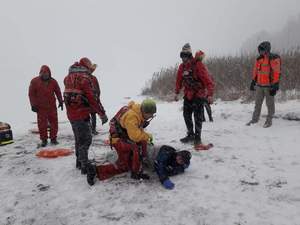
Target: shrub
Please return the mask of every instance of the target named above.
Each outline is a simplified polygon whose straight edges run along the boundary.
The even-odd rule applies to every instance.
[[[205,62],[215,82],[215,98],[218,98],[222,100],[232,100],[241,99],[247,102],[253,100],[254,95],[249,91],[249,87],[252,77],[252,71],[256,56],[252,55],[242,55],[240,56],[214,57],[208,58]],[[296,48],[295,50],[280,53],[282,61],[282,73],[280,87],[281,93],[278,95],[291,98],[298,98],[299,95],[294,96],[290,94],[286,94],[285,92],[294,93],[290,91],[294,89],[297,94],[300,90],[300,49]],[[147,82],[145,87],[142,90],[142,95],[150,95],[165,100],[170,100],[173,98],[175,87],[176,77],[178,65],[167,68],[162,68],[160,72],[154,72],[152,79]]]

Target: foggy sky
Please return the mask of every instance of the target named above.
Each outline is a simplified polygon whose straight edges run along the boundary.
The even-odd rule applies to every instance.
[[[179,54],[183,43],[190,42],[193,50],[202,49],[209,55],[222,55],[239,53],[242,43],[253,34],[261,30],[265,30],[270,32],[280,30],[289,19],[298,15],[300,11],[300,4],[298,0],[226,0],[222,1],[212,0],[207,1],[197,0],[151,0],[147,1],[137,0],[102,1],[98,0],[28,0],[24,1],[8,0],[1,0],[0,25],[1,29],[0,42],[0,94],[1,98],[0,121],[13,121],[21,112],[27,115],[34,116],[30,111],[27,91],[31,79],[38,74],[41,65],[46,64],[50,66],[52,73],[63,89],[63,80],[69,66],[83,56],[87,56],[99,66],[95,73],[100,80],[103,104],[108,106],[121,97],[138,94],[146,81],[157,71],[162,67],[173,65],[180,61]]]

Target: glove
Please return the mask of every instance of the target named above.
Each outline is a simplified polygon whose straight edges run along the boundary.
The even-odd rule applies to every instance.
[[[174,188],[175,186],[175,184],[168,179],[166,179],[163,183],[163,185],[165,188],[170,190]]]
[[[269,90],[270,96],[275,96],[277,91],[279,90],[279,83],[276,83],[272,85],[270,91]]]
[[[151,134],[147,134],[149,135],[148,144],[153,145],[154,145],[153,140],[153,135]]]
[[[63,102],[59,102],[58,108],[61,108],[61,111],[63,111]]]
[[[277,91],[273,89],[269,89],[271,90],[269,92],[270,96],[275,96]]]
[[[276,83],[274,84],[270,87],[274,90],[278,91],[279,89],[279,83]]]
[[[38,113],[36,112],[38,112],[38,108],[35,106],[31,106],[31,108],[32,112]]]
[[[211,104],[213,103],[213,99],[212,96],[208,96],[207,99],[208,103]]]
[[[174,101],[178,101],[179,99],[178,98],[178,94],[175,94],[174,99]]]
[[[108,122],[108,118],[106,114],[105,114],[100,118],[102,122],[102,125]]]
[[[250,86],[250,91],[255,91],[255,89],[256,81],[254,80],[252,80]]]

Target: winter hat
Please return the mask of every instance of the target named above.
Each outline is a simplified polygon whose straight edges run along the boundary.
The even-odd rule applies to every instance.
[[[84,57],[80,59],[79,63],[80,65],[85,67],[91,71],[92,72],[96,69],[97,65],[96,64],[92,64],[91,60],[89,58],[85,57]]]
[[[182,52],[181,50],[180,54],[181,59],[184,55],[185,56],[191,57],[192,55],[192,51],[191,47],[189,43],[186,43],[182,48]]]
[[[205,55],[205,53],[203,51],[199,50],[195,53],[195,59],[201,61],[204,59]]]
[[[271,50],[271,43],[269,41],[265,41],[261,43],[260,43],[258,47],[258,51],[265,51],[269,53]]]
[[[49,67],[46,65],[42,65],[40,69],[39,75],[46,74],[46,73],[50,75],[51,77],[51,72]]]
[[[181,156],[184,162],[184,164],[188,164],[190,161],[191,157],[191,153],[189,151],[185,150],[177,152],[178,155]]]
[[[141,108],[142,112],[152,114],[156,113],[157,110],[155,101],[151,99],[148,98],[148,99],[143,100],[142,105],[141,103]]]

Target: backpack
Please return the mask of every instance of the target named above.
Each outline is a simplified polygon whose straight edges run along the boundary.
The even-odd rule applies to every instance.
[[[88,100],[81,90],[78,87],[82,79],[84,79],[88,80],[89,84],[90,84],[91,88],[93,87],[89,75],[87,75],[87,70],[86,68],[76,64],[70,67],[68,76],[65,78],[64,82],[65,86],[65,90],[63,94],[65,103],[68,106],[75,106],[79,107],[82,105],[86,107],[90,107]]]
[[[112,138],[121,138],[128,139],[128,135],[126,129],[125,129],[121,126],[120,121],[121,117],[129,110],[129,107],[127,106],[123,106],[110,121],[109,126],[110,124],[109,134],[110,132],[110,144],[112,148]]]
[[[193,61],[190,69],[188,70],[187,71],[184,67],[186,67],[183,65],[183,81],[184,85],[185,85],[189,88],[195,91],[199,90],[203,85],[201,80],[200,80],[194,75],[195,67],[197,62],[195,62]]]

